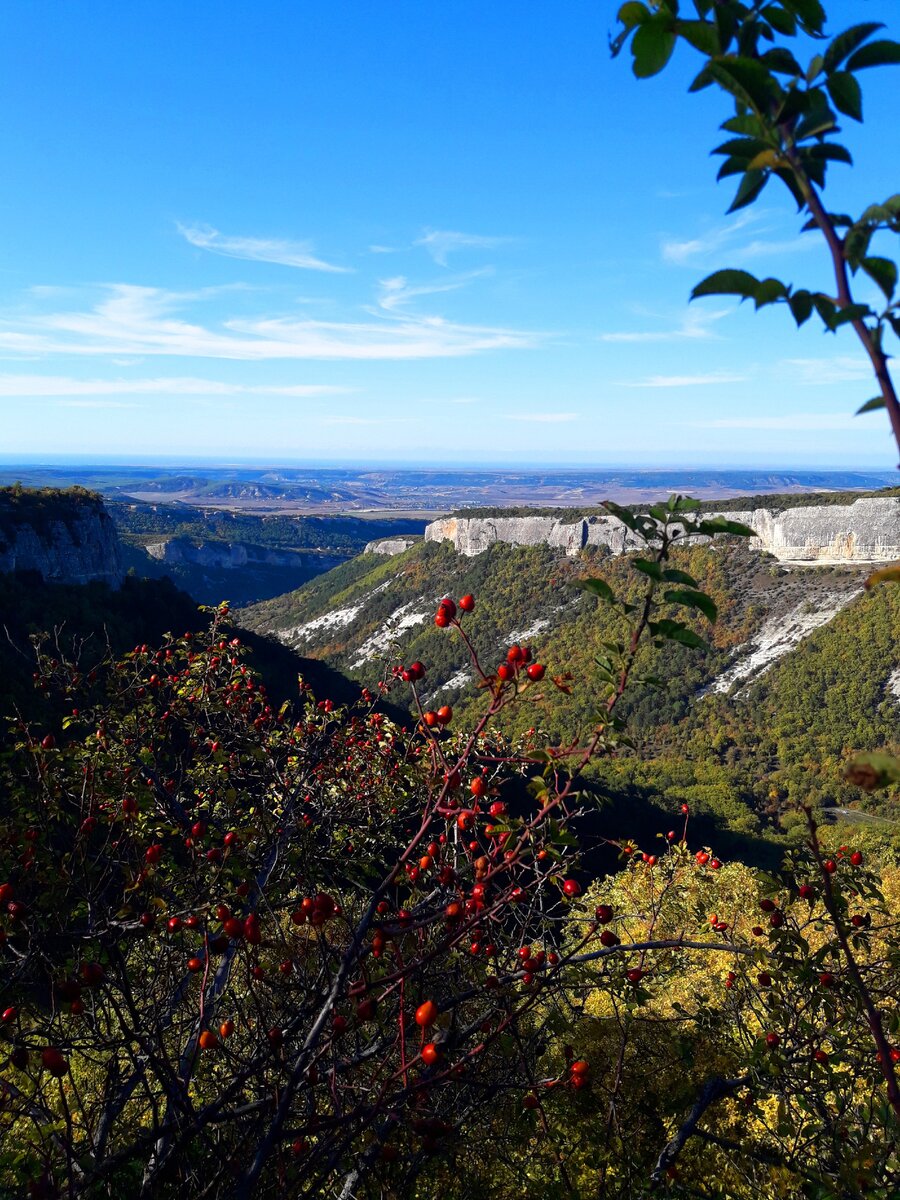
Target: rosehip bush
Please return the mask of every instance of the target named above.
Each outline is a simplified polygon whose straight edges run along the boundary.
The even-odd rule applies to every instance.
[[[563,746],[510,745],[490,728],[507,704],[541,702],[542,687],[567,687],[565,675],[534,671],[529,647],[512,646],[494,669],[471,657],[484,701],[473,728],[459,729],[448,705],[424,711],[417,688],[427,686],[428,664],[397,665],[378,688],[379,697],[408,686],[417,718],[411,731],[391,723],[367,690],[351,709],[315,699],[301,679],[296,702],[274,707],[221,608],[212,612],[208,634],[168,638],[158,650],[144,645],[82,677],[76,664],[40,656],[36,685],[64,716],[50,729],[14,719],[0,761],[5,820],[0,849],[2,1148],[0,1184],[8,1193],[54,1196],[224,1196],[408,1194],[418,1181],[447,1190],[446,1164],[467,1162],[472,1138],[534,1118],[548,1140],[567,1127],[572,1104],[594,1112],[601,1097],[613,1113],[659,984],[678,975],[685,954],[728,959],[727,997],[748,1002],[721,1058],[742,1071],[740,1086],[704,1084],[705,1107],[777,1070],[792,1100],[809,1094],[819,1140],[838,1134],[868,1155],[882,1111],[892,1112],[893,1059],[881,1018],[894,982],[873,986],[867,947],[883,926],[864,864],[841,856],[830,874],[812,829],[807,874],[822,897],[801,923],[777,896],[760,936],[729,912],[698,932],[664,907],[700,876],[713,888],[729,873],[710,851],[688,847],[688,817],[657,854],[623,843],[622,859],[661,889],[628,914],[587,887],[572,826],[585,804],[578,783],[590,759],[632,748],[617,707],[631,686],[653,686],[640,672],[645,642],[699,644],[695,616],[713,621],[715,606],[688,575],[668,564],[671,549],[688,538],[745,533],[744,527],[699,517],[696,503],[676,498],[644,515],[616,508],[641,552],[632,562],[645,584],[640,604],[620,602],[601,579],[583,585],[616,610],[624,632],[598,667],[596,719],[589,738]],[[596,1020],[613,1023],[626,1051],[597,1059],[557,1044],[597,990],[608,997]],[[772,958],[785,1000],[750,1002],[745,962]],[[438,624],[470,646],[465,623],[475,601],[443,599]],[[685,1140],[658,1143],[659,1164],[640,1164],[645,1183],[674,1170]],[[656,1138],[685,1117],[678,1089],[660,1098]],[[844,1085],[871,1105],[865,1132],[843,1105]],[[805,1024],[852,1022],[852,1037],[811,1035]],[[860,1028],[869,1030],[864,1071],[855,1068]],[[837,1083],[809,1053],[833,1055]],[[812,980],[814,1002],[798,1007],[795,996]],[[880,1160],[866,1177],[883,1183],[890,1166]],[[546,1176],[571,1182],[557,1156]],[[709,1019],[700,1007],[688,1018],[696,1028]]]

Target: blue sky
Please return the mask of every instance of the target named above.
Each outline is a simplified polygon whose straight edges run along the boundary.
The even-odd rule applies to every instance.
[[[812,286],[828,285],[817,235],[802,235],[789,199],[772,184],[757,207],[726,219],[732,187],[716,184],[712,149],[725,102],[713,93],[685,94],[697,62],[686,49],[660,78],[637,83],[626,60],[611,61],[605,44],[617,5],[595,1],[469,3],[279,0],[257,3],[75,1],[66,5],[8,4],[0,12],[0,163],[0,453],[49,454],[506,463],[890,466],[895,460],[883,415],[851,416],[874,390],[851,332],[828,338],[811,324],[799,334],[781,308],[756,315],[719,299],[686,304],[693,282],[726,264]],[[900,126],[893,115],[900,68],[863,75],[867,125],[848,131],[857,166],[831,168],[830,205],[851,212],[899,190]],[[895,0],[831,0],[832,30],[863,19],[883,19],[899,38]]]

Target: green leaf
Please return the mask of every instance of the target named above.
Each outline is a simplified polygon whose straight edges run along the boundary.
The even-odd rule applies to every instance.
[[[660,581],[663,577],[663,573],[661,565],[655,561],[638,558],[632,560],[632,567],[655,580]]]
[[[702,591],[689,589],[671,589],[664,592],[664,599],[670,603],[695,608],[702,612],[711,623],[715,623],[718,615],[717,607],[711,597]]]
[[[900,564],[895,564],[882,568],[875,572],[866,579],[864,585],[866,589],[869,589],[877,584],[884,582],[895,583],[900,582]]]
[[[827,18],[825,11],[819,0],[783,0],[783,6],[796,15],[809,32],[815,35],[820,34]]]
[[[900,760],[882,752],[856,754],[847,765],[844,772],[845,777],[850,783],[867,791],[871,791],[900,782]],[[900,571],[896,577],[900,580]]]
[[[832,331],[846,324],[869,317],[874,315],[871,309],[868,305],[860,304],[848,305],[840,309],[832,319],[831,324]]]
[[[647,78],[657,74],[665,67],[674,49],[676,37],[667,18],[656,17],[644,21],[639,25],[632,41],[633,71],[637,78]]]
[[[806,74],[806,81],[811,84],[822,72],[824,68],[824,57],[817,53],[810,61]]]
[[[796,22],[794,17],[783,9],[773,4],[765,6],[760,13],[770,24],[774,30],[787,36],[794,36],[796,32]]]
[[[805,149],[803,155],[810,158],[831,161],[839,161],[852,165],[852,156],[847,148],[837,143],[831,142],[824,142]]]
[[[887,300],[891,301],[897,284],[898,276],[898,269],[896,263],[884,257],[870,256],[863,259],[860,264],[863,271],[873,280],[886,296]]]
[[[698,587],[697,581],[692,576],[685,572],[675,568],[668,568],[663,573],[663,579],[668,582],[685,584],[689,587]]]
[[[856,411],[855,415],[860,415],[872,411],[884,408],[886,404],[884,397],[879,395],[871,399],[864,404]]]
[[[794,293],[788,297],[788,302],[796,323],[798,327],[802,326],[811,316],[813,309],[813,303],[811,294],[807,290],[801,289]]]
[[[695,648],[709,648],[705,640],[681,622],[670,620],[661,620],[657,622],[649,622],[649,628],[652,635],[666,640],[673,641]]]
[[[762,151],[773,148],[767,140],[757,137],[739,137],[728,140],[716,148],[712,153],[742,158],[748,161]]]
[[[895,65],[900,64],[900,43],[889,40],[879,40],[862,47],[848,60],[847,69],[851,71],[885,65]]]
[[[749,58],[737,56],[730,56],[716,60],[708,66],[712,79],[747,107],[762,113],[767,112],[769,105],[780,93],[780,89],[768,71],[759,61]]]
[[[638,0],[627,0],[620,8],[616,18],[627,30],[642,23],[649,18],[650,13],[646,5]]]
[[[676,22],[676,32],[682,37],[693,47],[705,55],[712,56],[719,53],[719,38],[716,26],[708,21],[695,20],[687,21]]]
[[[803,69],[788,49],[781,47],[775,47],[763,54],[761,60],[768,69],[784,74],[801,78],[805,75]]]
[[[753,296],[760,281],[750,273],[739,269],[724,269],[715,272],[704,279],[692,289],[691,300],[704,296],[713,295],[736,295],[746,298]]]
[[[851,227],[844,238],[844,256],[848,264],[855,272],[867,254],[870,243],[875,231],[872,226],[860,222]]]
[[[762,307],[776,302],[788,296],[788,290],[785,284],[778,280],[770,277],[760,282],[755,290],[754,295],[755,306],[757,311]]]
[[[841,112],[860,122],[862,121],[862,95],[860,85],[854,76],[847,71],[832,73],[828,78],[826,84],[830,96],[837,109]]]
[[[749,205],[757,198],[766,185],[770,176],[764,171],[754,170],[747,171],[731,205],[727,211],[729,214]]]
[[[575,586],[596,596],[606,602],[615,603],[615,596],[613,590],[608,583],[601,579],[597,578],[589,578],[575,581]]]
[[[749,537],[756,537],[755,530],[742,523],[730,520],[720,516],[716,516],[700,522],[698,528],[700,533],[711,536],[718,534],[726,534],[734,536]]]
[[[855,50],[869,37],[880,28],[884,28],[883,23],[872,22],[857,25],[850,28],[835,37],[830,44],[824,55],[824,69],[829,75]]]

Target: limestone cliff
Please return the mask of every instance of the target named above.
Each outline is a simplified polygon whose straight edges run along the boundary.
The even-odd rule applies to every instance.
[[[122,578],[120,546],[114,525],[99,496],[78,488],[63,491],[46,489],[33,491],[16,487],[0,489],[0,572],[38,572],[46,582],[81,584],[99,580],[117,587]]]
[[[720,514],[750,526],[758,534],[750,542],[751,548],[763,550],[786,562],[830,564],[892,561],[900,557],[900,497],[863,498],[846,505],[806,505],[781,509],[759,508],[752,511],[724,511]],[[616,555],[635,546],[632,534],[613,516],[580,517],[573,513],[571,521],[550,516],[444,518],[431,523],[425,530],[425,541],[452,541],[457,552],[467,556],[478,555],[495,541],[520,546],[547,545],[575,555],[585,546],[603,546]]]
[[[249,566],[298,567],[312,556],[311,552],[296,550],[276,550],[267,547],[238,542],[210,541],[195,542],[188,538],[175,537],[144,545],[143,549],[149,557],[162,564],[169,565],[193,565],[201,567],[223,569],[239,569]],[[319,556],[330,565],[337,565],[344,560],[345,555]]]
[[[389,556],[394,556],[403,553],[416,543],[417,539],[413,538],[396,537],[377,540],[368,542],[365,547],[363,553]]]

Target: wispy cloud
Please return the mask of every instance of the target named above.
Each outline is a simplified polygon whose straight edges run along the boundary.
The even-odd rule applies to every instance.
[[[543,412],[541,413],[523,413],[511,414],[509,419],[519,421],[545,423],[553,423],[570,422],[579,419],[579,414],[574,412]]]
[[[745,375],[727,372],[712,372],[707,373],[688,375],[654,375],[636,380],[622,381],[620,386],[636,388],[675,388],[701,386],[733,384],[745,382],[749,378]]]
[[[731,313],[734,309],[711,310],[703,308],[690,308],[685,311],[679,323],[675,328],[659,330],[612,332],[607,332],[599,335],[600,340],[606,342],[638,343],[655,342],[669,342],[687,340],[714,340],[719,336],[709,327]]]
[[[58,402],[58,407],[80,408],[93,409],[134,409],[142,407],[138,405],[110,400],[94,399],[63,399]]]
[[[785,360],[782,365],[796,374],[799,383],[812,386],[826,386],[830,384],[862,381],[871,378],[872,367],[863,357],[842,356],[809,359],[801,358]]]
[[[454,231],[426,229],[422,236],[415,240],[414,245],[424,247],[438,265],[447,266],[447,259],[450,254],[463,249],[472,248],[479,248],[483,249],[494,248],[509,241],[509,238],[477,235]]]
[[[389,312],[393,312],[406,306],[412,300],[419,297],[458,290],[464,287],[473,280],[493,273],[489,267],[425,284],[410,284],[406,277],[401,275],[379,281],[381,292],[377,301],[379,308]]]
[[[177,314],[197,302],[197,295],[124,284],[107,285],[93,305],[72,310],[0,317],[0,349],[18,354],[112,356],[127,355],[189,357],[253,361],[278,360],[404,360],[468,356],[490,350],[527,348],[537,343],[537,335],[510,329],[453,322],[437,316],[405,314],[366,321],[326,321],[290,316],[227,318],[212,326],[186,320]]]
[[[814,247],[815,241],[802,235],[787,239],[777,237],[783,227],[779,215],[770,210],[742,211],[727,222],[712,226],[696,237],[689,239],[664,238],[661,245],[661,254],[664,262],[677,266],[692,266],[704,264],[716,255],[727,253],[730,264],[739,263],[766,256],[777,257]],[[774,234],[772,238],[760,236],[770,232]],[[744,240],[752,229],[751,241]]]
[[[730,418],[719,418],[693,423],[695,427],[710,429],[734,429],[787,431],[846,430],[865,430],[865,426],[860,424],[851,414],[813,413],[797,413],[787,415],[745,416]]]
[[[15,375],[0,375],[0,397],[46,397],[79,396],[94,397],[128,395],[226,395],[259,394],[300,397],[347,393],[353,390],[342,386],[322,385],[271,385],[239,384],[193,377],[172,377],[133,379],[83,379],[61,376]],[[101,406],[98,401],[83,401],[85,406]]]
[[[309,242],[298,242],[274,239],[233,236],[224,235],[210,225],[186,226],[179,223],[178,230],[189,243],[200,249],[231,258],[277,264],[302,269],[333,273],[347,273],[352,269],[327,262],[315,255]]]
[[[331,425],[364,426],[392,424],[405,424],[410,422],[410,418],[363,417],[346,415],[348,416],[333,416],[322,418],[321,423]]]

